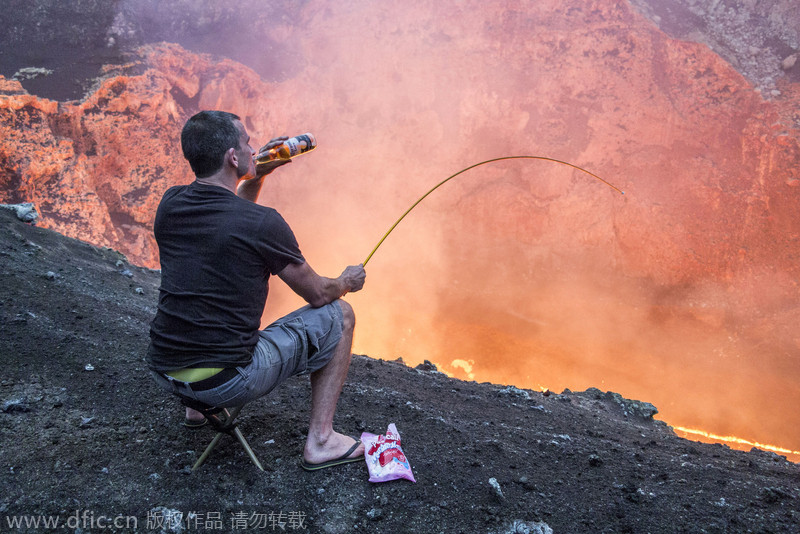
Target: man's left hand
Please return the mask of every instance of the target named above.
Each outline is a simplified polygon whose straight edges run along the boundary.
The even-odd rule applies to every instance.
[[[290,158],[289,160],[275,160],[263,163],[256,163],[256,177],[260,178],[269,174],[277,168],[291,162]],[[281,136],[272,139],[265,145],[259,149],[254,159],[257,160],[259,156],[272,149],[281,146],[288,138],[288,136]]]

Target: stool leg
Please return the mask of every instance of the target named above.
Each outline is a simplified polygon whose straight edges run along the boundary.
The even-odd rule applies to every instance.
[[[233,431],[236,436],[238,440],[245,450],[255,465],[262,471],[265,471],[262,465],[257,458],[246,440],[241,432],[237,426]]]
[[[194,471],[201,466],[216,446],[224,433],[222,432],[218,432],[192,467],[192,471]],[[229,411],[226,409],[223,410],[226,416],[225,423],[231,423],[238,415],[242,408],[242,406],[238,406],[233,408]]]
[[[264,471],[263,466],[257,458],[238,427],[233,427],[232,432],[243,447],[253,463],[262,471]],[[217,432],[211,443],[206,448],[202,454],[195,463],[191,470],[194,471],[200,467],[204,462],[216,446],[224,432]],[[236,419],[243,406],[238,406],[233,408],[229,412],[226,408],[224,412],[226,416],[225,423],[230,424]]]
[[[222,432],[218,432],[199,458],[197,460],[191,470],[194,471],[200,467],[210,454],[217,444],[223,434]]]
[[[237,406],[235,407],[230,409],[230,411],[227,409],[222,410],[225,412],[227,419],[226,417],[226,422],[231,423],[237,417],[241,410],[242,410],[243,406]]]

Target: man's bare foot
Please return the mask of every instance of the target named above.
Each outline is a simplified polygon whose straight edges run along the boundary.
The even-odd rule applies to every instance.
[[[342,458],[352,447],[358,441],[351,437],[336,432],[332,432],[328,438],[324,441],[308,438],[306,442],[303,456],[306,463],[311,464],[318,464]],[[347,455],[347,459],[364,457],[364,445],[359,443],[358,446],[351,454]]]

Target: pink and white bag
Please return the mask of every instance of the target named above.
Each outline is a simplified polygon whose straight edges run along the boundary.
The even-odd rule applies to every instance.
[[[388,427],[386,434],[377,436],[366,432],[362,433],[361,440],[365,447],[365,457],[370,476],[369,482],[383,482],[402,478],[416,482],[407,459],[401,448],[400,436],[393,422]]]

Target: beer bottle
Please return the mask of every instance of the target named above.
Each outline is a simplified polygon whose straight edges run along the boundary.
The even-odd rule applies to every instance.
[[[287,139],[282,145],[271,149],[258,155],[256,159],[256,165],[278,160],[288,160],[294,157],[308,152],[316,148],[316,141],[314,136],[310,132]]]

